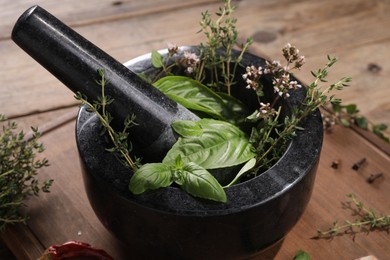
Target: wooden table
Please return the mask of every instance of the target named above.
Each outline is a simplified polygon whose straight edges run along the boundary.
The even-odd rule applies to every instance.
[[[41,170],[40,177],[55,179],[50,193],[29,200],[24,212],[31,216],[27,224],[11,226],[0,236],[18,259],[35,259],[50,245],[63,243],[69,240],[85,241],[96,247],[104,249],[117,259],[130,259],[131,255],[103,227],[94,215],[84,192],[74,135],[75,119],[78,108],[72,93],[13,43],[9,36],[13,25],[22,12],[33,4],[39,4],[117,59],[123,62],[154,49],[165,48],[168,41],[181,45],[194,45],[204,40],[203,34],[196,34],[201,12],[207,10],[215,13],[221,1],[206,0],[122,1],[67,0],[58,2],[46,0],[24,1],[12,1],[2,0],[0,15],[0,112],[17,121],[22,128],[27,129],[30,125],[37,126],[45,133],[41,140],[46,146],[45,156],[49,158],[51,166]],[[237,6],[236,15],[242,41],[252,35],[255,41],[250,52],[281,60],[280,49],[288,42],[298,46],[307,60],[306,66],[297,76],[308,84],[312,79],[309,71],[319,68],[325,63],[327,54],[337,55],[340,60],[329,78],[335,80],[343,76],[353,76],[353,85],[339,96],[347,103],[357,103],[362,113],[375,123],[383,122],[390,125],[390,30],[390,0],[329,0],[325,1],[251,0],[234,1]],[[359,234],[353,239],[347,235],[337,237],[332,240],[312,240],[317,228],[325,229],[335,220],[354,219],[351,212],[342,208],[341,202],[347,200],[346,194],[352,192],[368,206],[384,214],[390,214],[390,171],[389,146],[371,135],[352,129],[337,127],[331,132],[326,134],[316,181],[312,198],[302,218],[279,247],[264,253],[263,258],[292,259],[297,250],[304,249],[315,259],[354,259],[368,255],[374,255],[379,259],[390,259],[390,235],[385,232],[375,231],[368,234]],[[363,158],[367,159],[366,164],[357,171],[352,170],[351,165]],[[365,180],[372,174],[383,173],[383,177],[371,184]],[[330,166],[335,159],[341,162],[337,170]]]

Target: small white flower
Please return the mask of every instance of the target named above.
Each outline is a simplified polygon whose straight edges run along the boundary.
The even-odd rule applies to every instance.
[[[194,71],[193,67],[187,67],[186,71],[188,74],[192,74]]]
[[[251,65],[246,67],[246,73],[242,75],[242,77],[245,81],[247,85],[246,88],[251,88],[255,90],[258,88],[258,81],[260,77],[263,73],[262,71],[262,67],[260,65],[257,69],[255,66]]]
[[[297,81],[290,81],[289,85],[289,89],[295,89],[303,87],[300,85],[300,83],[299,85]]]
[[[271,117],[275,115],[276,113],[276,112],[272,107],[271,109],[270,103],[266,103],[260,102],[260,107],[256,115],[256,117],[258,117],[266,119]]]
[[[176,44],[169,42],[167,43],[168,47],[168,52],[170,56],[174,56],[173,55],[178,53],[178,46]]]
[[[199,61],[199,57],[194,53],[190,53],[192,52],[185,51],[184,53],[184,57],[187,61],[187,63],[192,65],[193,64],[197,64]]]

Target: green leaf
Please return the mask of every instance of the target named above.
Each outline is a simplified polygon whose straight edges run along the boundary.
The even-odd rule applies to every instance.
[[[382,123],[380,124],[373,125],[372,129],[373,133],[379,137],[383,140],[388,143],[390,143],[390,139],[382,132],[386,130],[388,126],[385,124]]]
[[[164,63],[163,65],[163,57],[160,53],[155,50],[152,50],[151,54],[152,58],[152,64],[155,68],[159,68],[163,67]]]
[[[357,105],[355,104],[351,104],[343,106],[346,110],[349,115],[352,115],[358,112]]]
[[[192,111],[204,113],[215,119],[221,119],[228,120],[235,117],[233,110],[237,111],[241,110],[245,110],[245,108],[237,108],[243,104],[238,101],[234,102],[234,104],[230,103],[233,98],[229,100],[220,96],[199,82],[190,78],[182,76],[167,76],[160,79],[153,85],[169,97]]]
[[[162,163],[151,163],[149,164],[145,164],[138,169],[134,174],[130,180],[129,186],[129,190],[135,195],[140,194],[148,190],[153,190],[164,187],[169,187],[172,183],[172,175],[170,166]]]
[[[356,118],[355,119],[355,124],[359,127],[363,129],[368,129],[368,121],[365,117],[361,116]]]
[[[223,101],[226,105],[230,109],[232,113],[236,114],[236,115],[244,118],[250,114],[250,111],[245,104],[238,99],[234,97],[222,92],[218,92],[217,94],[221,97]]]
[[[229,187],[236,183],[241,177],[255,166],[256,162],[256,158],[252,158],[244,164],[244,165],[240,170],[236,176],[226,187]]]
[[[222,187],[218,182],[207,170],[200,166],[192,162],[185,165],[182,170],[176,172],[181,175],[180,181],[176,182],[183,190],[196,197],[212,200],[220,202],[226,202],[227,198],[225,192]]]
[[[382,123],[378,124],[373,125],[373,130],[376,131],[383,131],[387,129],[387,125]]]
[[[347,127],[351,126],[350,125],[350,123],[348,119],[341,118],[340,120],[340,124],[341,122],[342,126]]]
[[[294,258],[294,260],[310,260],[311,258],[309,254],[302,250],[299,250],[296,254]]]
[[[180,155],[176,158],[175,163],[175,169],[182,169],[183,165],[183,163]]]
[[[151,84],[152,84],[152,80],[144,73],[137,73],[137,77],[138,76],[145,81]]]
[[[188,137],[186,138],[193,137],[198,137],[202,135],[203,131],[201,127],[198,122],[188,120],[182,121],[176,121],[171,124],[171,125],[175,132],[182,136],[183,137]]]
[[[257,116],[258,114],[258,110],[255,110],[253,113],[246,117],[247,120],[250,121],[255,122],[259,120],[259,117]]]
[[[163,163],[172,165],[179,154],[183,160],[183,164],[188,164],[189,162],[193,162],[207,169],[213,169],[227,167],[237,165],[246,162],[255,156],[254,148],[249,142],[244,132],[235,126],[227,122],[210,119],[202,119],[196,122],[203,131],[203,133],[197,138],[189,137],[191,138],[181,137],[178,140],[168,152],[166,156],[163,160]],[[175,122],[176,127],[183,123],[183,127],[188,123],[185,121],[179,121]]]
[[[334,112],[341,112],[341,109],[342,107],[339,102],[334,102],[336,103],[332,102],[332,107]]]

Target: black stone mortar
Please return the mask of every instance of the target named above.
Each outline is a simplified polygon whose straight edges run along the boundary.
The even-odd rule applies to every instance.
[[[96,214],[105,227],[124,244],[134,258],[165,259],[239,259],[252,257],[261,253],[261,251],[279,241],[293,228],[303,213],[311,196],[323,140],[322,120],[319,110],[302,123],[303,131],[298,131],[280,160],[268,170],[254,178],[226,189],[227,203],[218,203],[192,197],[177,187],[169,187],[135,196],[127,189],[132,172],[126,168],[110,153],[104,149],[110,146],[106,139],[99,135],[100,123],[96,115],[87,112],[85,107],[81,107],[76,126],[76,137],[87,195]],[[124,64],[133,72],[154,75],[158,72],[151,65],[151,55],[147,54]],[[244,65],[264,66],[264,59],[250,54],[245,54],[242,63]],[[295,106],[302,101],[306,93],[305,89],[301,88],[289,97],[289,106]],[[236,94],[242,101],[248,95],[243,85],[242,91]],[[195,47],[184,47],[180,49],[196,51]]]

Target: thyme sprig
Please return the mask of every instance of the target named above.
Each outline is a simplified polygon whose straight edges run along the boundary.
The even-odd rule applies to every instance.
[[[28,139],[23,131],[18,131],[18,127],[16,123],[12,121],[5,122],[7,119],[5,116],[0,114],[0,122],[4,122],[0,135],[0,231],[4,229],[7,225],[21,222],[25,223],[28,216],[20,216],[19,211],[27,198],[33,195],[38,196],[39,192],[48,192],[53,180],[47,180],[40,182],[37,177],[38,170],[49,165],[49,161],[45,158],[37,159],[38,154],[42,153],[45,150],[43,144],[38,142],[41,135],[37,128],[32,128],[32,135]]]
[[[235,10],[235,9],[230,0],[224,0],[224,6],[219,8],[219,11],[215,13],[218,17],[215,21],[211,19],[211,15],[210,12],[206,11],[202,13],[202,18],[200,22],[201,29],[200,31],[204,33],[207,39],[206,44],[200,44],[200,61],[199,68],[197,71],[196,79],[201,82],[205,73],[204,68],[208,69],[211,73],[211,80],[208,86],[218,91],[226,91],[230,95],[232,86],[235,80],[237,68],[244,54],[253,42],[253,38],[248,38],[245,43],[241,44],[241,53],[237,57],[233,57],[232,52],[237,43],[238,33],[236,26],[237,19],[231,16]],[[218,50],[224,48],[224,53],[219,52]]]
[[[88,111],[95,113],[98,117],[102,125],[102,129],[101,134],[107,133],[111,141],[112,141],[113,147],[105,149],[110,152],[112,152],[119,157],[120,161],[126,166],[135,171],[139,168],[139,159],[131,156],[132,147],[132,143],[129,139],[128,129],[136,124],[134,115],[128,115],[125,120],[123,129],[120,131],[115,130],[111,125],[111,122],[113,118],[107,110],[107,106],[115,100],[109,96],[105,94],[105,88],[108,83],[106,80],[105,75],[104,69],[99,69],[98,72],[100,79],[96,82],[101,88],[101,94],[93,103],[89,102],[86,96],[79,92],[76,93],[75,98],[80,101],[88,107]]]
[[[170,59],[179,52],[177,45],[170,43],[168,46],[168,56],[164,62],[163,57],[156,51],[152,49],[152,63],[154,67],[162,69],[152,82],[156,81],[164,72],[167,75],[172,75],[170,70],[177,66],[184,67],[185,73],[203,84],[208,73],[206,85],[217,92],[225,92],[230,96],[232,86],[236,83],[237,71],[244,54],[253,42],[253,38],[248,38],[245,43],[237,43],[238,35],[238,31],[236,27],[237,18],[231,17],[236,8],[231,4],[231,0],[224,0],[224,6],[219,8],[219,11],[214,14],[219,18],[213,20],[210,11],[201,12],[202,17],[200,23],[201,28],[199,32],[203,32],[206,37],[206,43],[199,43],[199,55],[185,51],[183,57],[170,65]],[[232,56],[234,47],[240,45],[240,55]]]
[[[368,233],[372,231],[377,230],[388,232],[390,231],[390,215],[385,215],[381,214],[374,210],[366,207],[363,203],[357,199],[355,195],[351,193],[346,195],[351,199],[343,203],[344,208],[352,210],[354,216],[357,216],[357,219],[353,220],[345,220],[343,225],[339,225],[338,221],[334,221],[331,227],[326,230],[317,229],[317,236],[313,237],[315,239],[322,239],[320,238],[328,239],[335,238],[333,237],[346,234],[350,235],[355,239],[356,234],[364,232],[364,233]]]
[[[322,109],[325,129],[330,132],[335,124],[341,125],[345,127],[349,127],[356,126],[364,130],[371,132],[387,143],[390,143],[390,138],[385,132],[389,126],[383,123],[374,123],[369,120],[361,114],[356,104],[330,104]]]
[[[320,69],[311,74],[316,78],[306,88],[307,93],[305,98],[297,108],[294,108],[290,116],[286,116],[282,122],[278,122],[281,108],[274,108],[281,97],[288,99],[290,91],[294,90],[301,87],[296,81],[292,80],[292,70],[296,69],[300,69],[304,62],[304,57],[298,55],[299,51],[295,46],[288,44],[282,49],[287,64],[283,67],[279,62],[267,62],[265,68],[259,68],[255,71],[258,75],[267,74],[273,76],[274,90],[277,94],[271,106],[266,106],[261,102],[264,96],[263,87],[259,77],[255,77],[257,81],[255,82],[250,78],[254,76],[253,69],[244,76],[248,84],[248,88],[252,88],[257,92],[260,108],[252,118],[259,121],[258,127],[253,128],[251,135],[251,141],[257,149],[257,164],[254,173],[260,172],[257,169],[266,169],[279,159],[283,153],[289,140],[296,135],[296,130],[302,130],[300,123],[308,116],[318,109],[329,104],[339,104],[342,100],[336,99],[332,92],[335,90],[341,90],[349,85],[351,81],[351,77],[344,77],[332,84],[328,84],[324,88],[321,83],[327,83],[327,77],[329,73],[329,69],[337,62],[337,58],[328,56],[328,62]],[[268,116],[275,113],[274,117]],[[288,68],[292,64],[292,68]]]

